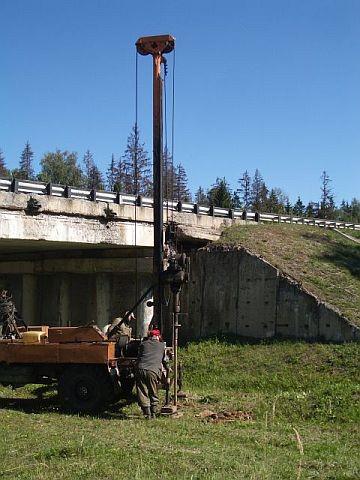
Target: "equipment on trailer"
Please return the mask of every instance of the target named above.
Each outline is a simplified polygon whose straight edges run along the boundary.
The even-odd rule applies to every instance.
[[[20,338],[7,338],[3,336],[0,340],[0,383],[17,387],[23,386],[27,384],[58,384],[58,391],[60,400],[64,409],[85,413],[101,410],[107,405],[130,393],[134,384],[134,376],[133,372],[138,342],[133,340],[133,350],[134,356],[129,356],[125,350],[121,357],[117,357],[115,353],[116,343],[109,341],[97,326],[71,327],[30,326],[30,327],[16,327]]]

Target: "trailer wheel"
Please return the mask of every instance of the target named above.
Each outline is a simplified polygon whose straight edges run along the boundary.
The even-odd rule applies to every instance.
[[[72,411],[80,413],[93,413],[102,410],[111,397],[112,391],[112,385],[106,370],[96,367],[70,367],[64,371],[59,379],[58,388],[59,396],[64,409],[68,411]]]

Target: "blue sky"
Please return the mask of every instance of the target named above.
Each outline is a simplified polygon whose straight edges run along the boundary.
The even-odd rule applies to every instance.
[[[170,32],[176,37],[175,160],[184,164],[193,191],[200,185],[208,187],[219,177],[225,176],[233,188],[246,168],[252,173],[258,168],[269,186],[281,187],[294,202],[298,194],[306,201],[319,199],[320,172],[325,168],[332,179],[336,201],[359,197],[360,107],[360,2],[356,0],[261,0],[184,1],[58,0],[0,0],[0,7],[0,147],[5,154],[8,166],[14,169],[26,140],[31,141],[37,165],[43,153],[58,148],[79,152],[80,159],[86,149],[90,149],[100,167],[105,171],[112,155],[121,156],[134,119],[135,77],[135,41],[139,36]],[[147,149],[151,152],[151,61],[149,57],[139,57],[139,124]]]

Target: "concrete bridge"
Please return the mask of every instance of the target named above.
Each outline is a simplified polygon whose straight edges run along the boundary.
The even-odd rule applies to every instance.
[[[78,325],[93,322],[101,326],[131,307],[152,282],[153,212],[151,199],[140,199],[130,195],[121,195],[111,192],[93,193],[75,189],[66,192],[66,187],[54,186],[55,190],[40,183],[23,182],[16,185],[9,182],[6,190],[0,188],[0,289],[4,288],[11,291],[20,312],[27,324]],[[183,298],[185,311],[189,312],[188,320],[184,323],[183,334],[188,338],[219,332],[255,337],[267,337],[279,334],[307,339],[322,338],[334,341],[359,338],[359,331],[339,314],[290,282],[262,260],[246,254],[227,253],[219,260],[209,260],[210,253],[193,253],[191,283],[186,286]],[[179,241],[186,250],[192,252],[210,241],[218,238],[223,228],[234,223],[245,223],[240,212],[170,202],[164,209],[164,219],[176,222]],[[138,317],[150,320],[153,311],[143,303],[138,312]],[[358,225],[346,224],[342,227],[358,229]],[[293,312],[282,307],[287,304],[293,305]],[[233,290],[237,292],[235,308],[231,303],[234,299]],[[296,323],[288,321],[290,317],[296,318]],[[284,302],[276,304],[284,296]]]
[[[136,299],[152,282],[153,209],[142,205],[123,203],[109,203],[101,201],[89,201],[79,198],[66,198],[49,195],[0,191],[0,288],[5,288],[12,292],[21,313],[28,324],[76,325],[94,321],[101,326],[133,305]],[[176,221],[179,237],[186,248],[194,248],[217,238],[225,226],[243,220],[165,210],[164,219]],[[151,315],[151,311],[140,314]]]

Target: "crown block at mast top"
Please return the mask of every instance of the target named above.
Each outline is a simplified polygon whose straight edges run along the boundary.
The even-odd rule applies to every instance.
[[[160,56],[165,53],[170,53],[174,49],[175,43],[175,38],[171,35],[161,35],[142,37],[139,38],[136,43],[137,52],[142,55],[146,55],[150,54],[154,56]]]

